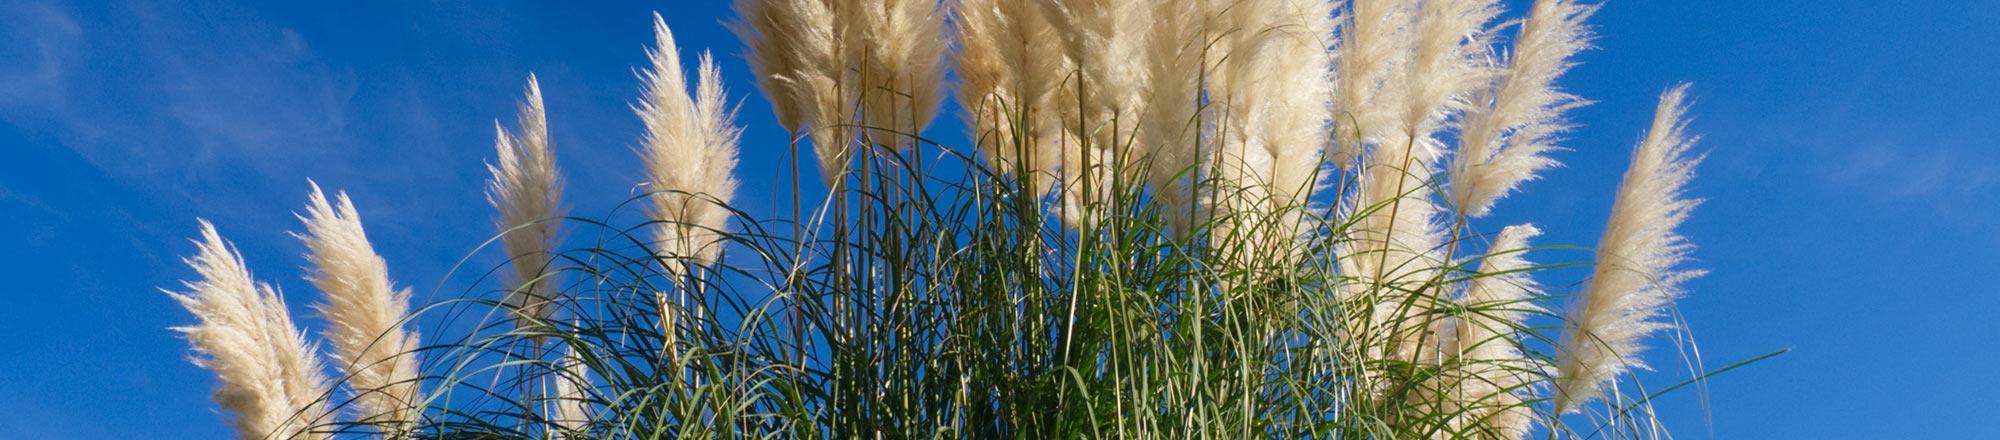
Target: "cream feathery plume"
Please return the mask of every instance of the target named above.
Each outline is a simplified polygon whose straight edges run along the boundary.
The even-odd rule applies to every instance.
[[[1534,179],[1539,172],[1559,164],[1544,155],[1556,149],[1557,137],[1572,128],[1562,117],[1568,111],[1587,102],[1554,86],[1554,82],[1574,64],[1570,58],[1590,45],[1591,34],[1584,22],[1598,7],[1594,5],[1582,5],[1573,0],[1538,0],[1534,5],[1515,42],[1511,63],[1496,90],[1476,104],[1464,120],[1459,151],[1454,155],[1449,166],[1451,187],[1449,196],[1454,206],[1466,215],[1476,217],[1488,214],[1494,203],[1524,182]]]
[[[1335,36],[1334,3],[1323,0],[1209,0],[1210,14],[1220,16],[1226,24],[1227,44],[1221,45],[1228,53],[1209,94],[1222,114],[1217,116],[1220,131],[1214,168],[1219,177],[1244,190],[1236,199],[1234,211],[1283,210],[1288,218],[1283,224],[1293,224],[1301,213],[1297,209],[1315,187],[1323,152],[1330,140],[1333,53],[1330,46]]]
[[[1542,289],[1526,271],[1533,266],[1525,257],[1529,240],[1541,235],[1542,231],[1531,225],[1517,225],[1503,228],[1480,263],[1479,276],[1470,282],[1458,302],[1472,311],[1472,315],[1460,321],[1459,353],[1464,357],[1481,360],[1498,360],[1518,357],[1520,353],[1510,336],[1517,334],[1529,315],[1539,310],[1531,301]]]
[[[1142,116],[1139,120],[1137,140],[1141,142],[1135,166],[1143,167],[1142,174],[1169,228],[1176,234],[1185,234],[1192,228],[1197,200],[1194,192],[1201,170],[1197,168],[1203,152],[1196,151],[1203,141],[1202,94],[1202,75],[1206,70],[1207,30],[1212,21],[1206,8],[1197,0],[1159,0],[1154,6],[1155,23],[1147,37],[1146,54],[1140,61],[1145,65],[1148,78]]]
[[[1458,356],[1457,389],[1451,392],[1460,404],[1450,412],[1459,413],[1456,430],[1465,431],[1474,425],[1477,432],[1491,432],[1507,439],[1522,439],[1535,422],[1524,398],[1526,387],[1534,378],[1532,372],[1543,367],[1523,355],[1517,339],[1529,316],[1540,311],[1531,301],[1543,290],[1526,271],[1533,266],[1525,257],[1529,241],[1542,233],[1532,225],[1516,225],[1502,230],[1480,263],[1479,277],[1471,281],[1458,303],[1468,313],[1451,322],[1456,326],[1451,354]]]
[[[1444,264],[1444,228],[1437,223],[1442,210],[1436,205],[1430,184],[1444,147],[1433,136],[1446,117],[1462,108],[1465,95],[1485,83],[1489,73],[1476,58],[1486,23],[1499,13],[1490,0],[1440,0],[1423,2],[1411,33],[1403,35],[1411,39],[1409,64],[1399,71],[1404,77],[1388,79],[1378,94],[1378,103],[1403,103],[1401,116],[1391,120],[1362,119],[1362,135],[1379,139],[1362,170],[1360,188],[1352,209],[1366,213],[1356,222],[1353,234],[1366,250],[1359,258],[1363,277],[1385,294],[1376,303],[1371,326],[1389,350],[1381,352],[1395,359],[1412,359],[1425,350],[1421,342],[1438,340],[1430,335],[1441,300],[1437,291],[1424,286]],[[1380,100],[1383,96],[1398,97],[1401,101]]]
[[[737,0],[735,6],[742,21],[730,26],[749,48],[752,69],[759,79],[758,85],[770,99],[780,122],[791,134],[809,125],[814,154],[818,161],[824,178],[830,184],[839,182],[851,166],[853,151],[851,130],[854,115],[852,107],[859,88],[847,79],[848,67],[843,29],[827,0]]]
[[[419,398],[419,374],[416,356],[418,336],[405,329],[411,291],[395,289],[388,276],[386,264],[369,242],[354,206],[344,192],[331,204],[318,185],[314,182],[306,212],[299,217],[306,227],[305,234],[294,234],[307,245],[312,268],[308,279],[323,292],[323,302],[313,308],[328,321],[327,336],[332,344],[335,363],[347,373],[345,382],[355,394],[361,421],[386,424],[392,431],[415,421],[413,408]]]
[[[1140,181],[1136,172],[1146,144],[1134,138],[1143,115],[1149,75],[1145,64],[1133,61],[1147,58],[1149,36],[1153,33],[1155,5],[1148,0],[1036,0],[1046,18],[1056,29],[1068,58],[1077,65],[1075,82],[1064,90],[1064,112],[1078,112],[1072,117],[1065,117],[1064,126],[1070,138],[1062,152],[1064,222],[1072,229],[1081,229],[1112,194],[1112,183],[1121,173],[1127,182]]]
[[[1439,150],[1434,139],[1409,140],[1405,137],[1390,137],[1371,152],[1359,179],[1359,189],[1348,202],[1347,211],[1357,216],[1350,231],[1352,242],[1341,257],[1353,260],[1351,265],[1360,283],[1379,294],[1373,303],[1370,338],[1382,348],[1395,348],[1376,354],[1394,359],[1409,360],[1422,349],[1416,341],[1436,341],[1427,335],[1441,292],[1426,286],[1445,264],[1445,227],[1439,222],[1442,209],[1432,200],[1430,152]]]
[[[1032,173],[1033,187],[1039,195],[1052,189],[1061,158],[1062,124],[1054,98],[1068,68],[1057,36],[1045,17],[1031,3],[1011,0],[954,0],[953,5],[958,46],[954,59],[959,80],[958,95],[979,148],[996,171],[1009,174],[1019,169]]]
[[[1295,54],[1279,54],[1272,48],[1286,30],[1278,27],[1283,0],[1204,0],[1205,14],[1214,19],[1218,28],[1212,31],[1222,40],[1216,46],[1224,53],[1209,86],[1214,131],[1207,173],[1217,185],[1209,201],[1215,205],[1211,209],[1219,217],[1236,219],[1218,225],[1216,240],[1241,241],[1230,236],[1239,232],[1229,224],[1251,225],[1257,221],[1245,217],[1261,213],[1267,206],[1270,175],[1275,160],[1264,146],[1266,138],[1261,122],[1269,116],[1268,107],[1293,84],[1277,84],[1273,70],[1278,58]]]
[[[847,47],[850,59],[859,61],[858,78],[861,89],[861,110],[866,137],[874,138],[877,145],[904,147],[915,143],[906,141],[931,123],[942,100],[945,75],[944,57],[948,40],[944,30],[944,15],[938,8],[938,0],[841,0],[833,3],[833,10],[849,27]]]
[[[1136,118],[1141,108],[1149,77],[1145,64],[1133,62],[1144,58],[1148,50],[1148,38],[1154,29],[1155,3],[1145,0],[1037,0],[1049,22],[1054,25],[1067,53],[1077,64],[1085,86],[1082,92],[1093,132],[1110,130],[1113,117]],[[1134,123],[1126,120],[1118,130],[1127,132]],[[1124,136],[1114,134],[1107,136],[1092,136],[1115,140]]]
[[[1336,28],[1334,3],[1329,0],[1290,0],[1280,9],[1273,28],[1279,31],[1268,50],[1279,55],[1272,64],[1272,81],[1283,86],[1284,93],[1278,93],[1272,101],[1262,122],[1263,145],[1273,159],[1269,182],[1275,207],[1288,210],[1287,226],[1298,223],[1296,218],[1314,190],[1318,189],[1324,150],[1331,142],[1330,131],[1332,120],[1332,70],[1335,60],[1331,48]]]
[[[1420,139],[1428,137],[1438,130],[1447,118],[1464,110],[1472,94],[1489,84],[1496,72],[1491,66],[1488,25],[1502,12],[1494,0],[1429,0],[1422,3],[1415,25],[1413,54],[1405,79],[1404,112],[1400,123],[1412,136]]]
[[[665,258],[684,259],[695,265],[709,265],[718,261],[731,212],[727,208],[738,185],[734,176],[741,130],[733,124],[733,113],[728,107],[717,68],[708,54],[702,55],[697,86],[691,91],[671,31],[660,16],[655,14],[656,48],[649,53],[653,68],[641,74],[645,84],[644,99],[635,107],[646,128],[642,146],[653,203],[653,215],[658,224],[659,251]],[[669,265],[669,269],[677,272],[681,269]]]
[[[586,388],[590,387],[589,370],[581,357],[573,346],[568,346],[559,364],[560,372],[556,374],[555,381],[554,412],[552,422],[568,432],[580,432],[588,428],[592,420],[590,398]]]
[[[1339,33],[1338,67],[1335,82],[1336,111],[1335,122],[1336,141],[1328,146],[1327,158],[1335,167],[1345,167],[1364,151],[1363,144],[1371,138],[1390,135],[1395,129],[1396,113],[1388,103],[1398,102],[1394,94],[1403,87],[1388,88],[1391,78],[1399,78],[1408,67],[1413,38],[1411,34],[1416,2],[1404,0],[1354,0]]]
[[[999,172],[1009,172],[1019,159],[1006,146],[1016,139],[1014,113],[1025,104],[1017,91],[1020,84],[1004,46],[1013,45],[1027,37],[1010,38],[1006,33],[1009,22],[1021,18],[1003,14],[995,0],[954,0],[952,4],[954,23],[953,29],[957,44],[952,59],[958,81],[957,95],[978,146]]]
[[[1559,414],[1574,411],[1581,404],[1602,396],[1607,387],[1615,386],[1616,377],[1634,368],[1643,368],[1641,338],[1672,326],[1660,320],[1665,308],[1684,293],[1682,284],[1704,272],[1678,269],[1693,247],[1676,230],[1700,201],[1683,198],[1684,189],[1700,159],[1686,156],[1695,141],[1686,135],[1686,84],[1670,89],[1661,100],[1649,132],[1633,154],[1631,164],[1621,184],[1599,246],[1594,274],[1579,300],[1567,311],[1568,330],[1558,350],[1555,408]]]
[[[519,112],[520,137],[515,137],[496,125],[498,136],[496,143],[497,163],[487,166],[493,177],[489,183],[488,198],[498,212],[497,226],[502,233],[501,239],[510,259],[515,278],[504,303],[520,314],[515,317],[517,325],[529,319],[547,320],[554,311],[555,282],[548,274],[553,268],[559,221],[564,215],[561,199],[563,183],[557,172],[548,133],[541,92],[536,78],[531,75],[528,80],[527,92]]]
[[[327,432],[317,432],[312,428],[332,421],[332,415],[326,404],[331,389],[314,348],[306,344],[278,293],[268,285],[255,282],[235,248],[222,239],[211,224],[201,220],[202,236],[197,254],[186,261],[201,278],[183,283],[185,291],[167,293],[199,319],[199,324],[172,328],[188,339],[195,354],[194,363],[215,373],[221,384],[212,398],[222,407],[236,416],[232,423],[243,440],[282,439],[329,439]]]

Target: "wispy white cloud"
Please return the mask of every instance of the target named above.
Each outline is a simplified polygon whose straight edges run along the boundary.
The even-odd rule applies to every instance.
[[[52,5],[28,1],[0,4],[0,23],[9,23],[0,27],[0,59],[11,60],[0,64],[0,108],[8,109],[34,107],[47,108],[63,106],[64,94],[53,92],[65,89],[66,73],[76,62],[83,35],[82,27],[71,16]]]
[[[1824,152],[1818,168],[1823,182],[1883,202],[1916,201],[1984,194],[1995,184],[1996,164],[1982,162],[1954,148],[1914,148],[1879,142]]]
[[[353,140],[347,129],[350,101],[358,89],[352,74],[321,59],[300,33],[272,23],[246,7],[222,2],[160,2],[94,5],[26,0],[0,6],[0,59],[21,59],[24,63],[0,63],[0,120],[55,140],[112,181],[178,204],[199,205],[204,214],[219,217],[255,211],[271,211],[255,217],[284,221],[284,203],[247,204],[243,202],[289,200],[302,191],[303,179],[317,171],[365,166],[343,155]]]

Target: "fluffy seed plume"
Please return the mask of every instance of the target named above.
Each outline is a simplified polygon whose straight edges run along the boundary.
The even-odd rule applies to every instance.
[[[1433,141],[1414,141],[1392,137],[1372,151],[1360,176],[1359,189],[1349,201],[1347,211],[1356,217],[1350,233],[1352,240],[1345,244],[1341,257],[1358,280],[1356,288],[1371,287],[1376,294],[1369,326],[1372,341],[1392,350],[1378,353],[1393,359],[1411,359],[1420,349],[1418,341],[1436,341],[1426,334],[1440,293],[1425,286],[1444,264],[1446,235],[1440,220],[1441,209],[1433,200],[1429,182],[1434,172],[1430,164],[1436,147]]]
[[[1207,10],[1196,0],[1162,0],[1155,3],[1153,13],[1156,23],[1147,38],[1146,55],[1142,60],[1149,78],[1142,115],[1139,119],[1136,166],[1143,167],[1142,174],[1171,230],[1181,234],[1190,230],[1194,217],[1195,185],[1201,153],[1197,149],[1203,135],[1201,114],[1202,74],[1205,70]]]
[[[853,123],[852,105],[859,88],[847,81],[846,43],[843,30],[827,0],[737,0],[735,7],[742,20],[731,27],[748,46],[752,69],[759,79],[759,86],[771,101],[780,122],[792,134],[809,125],[814,154],[828,183],[838,183],[851,166],[852,150],[850,128]]]
[[[306,232],[297,236],[307,245],[312,268],[308,279],[323,292],[323,302],[313,308],[329,322],[325,335],[331,340],[335,362],[347,375],[345,382],[354,391],[361,420],[397,428],[413,421],[412,408],[418,398],[419,375],[416,359],[418,337],[404,328],[410,297],[408,289],[396,290],[391,283],[384,260],[374,252],[354,207],[346,195],[340,193],[332,204],[317,185],[313,184],[306,212],[300,216],[306,227]]]
[[[195,364],[214,372],[221,383],[213,397],[219,405],[236,416],[233,422],[241,440],[331,438],[324,432],[313,432],[313,427],[333,421],[325,403],[330,387],[314,348],[307,345],[291,319],[283,300],[272,287],[255,282],[235,248],[223,240],[209,222],[201,221],[202,235],[197,254],[186,261],[201,278],[183,283],[184,291],[167,293],[198,318],[199,324],[172,329],[183,334],[193,346]]]
[[[1274,206],[1282,210],[1303,206],[1312,191],[1320,186],[1319,177],[1323,151],[1331,140],[1327,134],[1332,122],[1332,69],[1334,61],[1330,46],[1335,37],[1334,3],[1327,0],[1294,0],[1285,2],[1276,12],[1271,28],[1270,52],[1278,56],[1271,63],[1271,82],[1282,85],[1284,91],[1275,95],[1266,108],[1267,116],[1260,121],[1264,147],[1273,158],[1270,183]],[[1285,224],[1294,224],[1297,220],[1287,220]]]
[[[497,164],[487,166],[493,177],[489,183],[488,198],[498,212],[497,225],[502,234],[502,242],[509,256],[515,277],[504,302],[517,313],[517,323],[528,319],[545,320],[554,312],[555,283],[549,275],[554,260],[559,221],[565,215],[561,206],[562,181],[558,176],[549,139],[541,92],[534,76],[528,78],[527,93],[519,112],[519,128],[522,133],[518,137],[497,126]]]
[[[1113,116],[1138,117],[1149,76],[1143,64],[1134,62],[1146,58],[1148,36],[1154,29],[1155,2],[1143,0],[1037,0],[1046,18],[1055,26],[1067,53],[1078,65],[1085,86],[1083,93],[1093,131],[1111,130]],[[1133,122],[1127,120],[1121,130],[1130,130]],[[1104,136],[1108,141],[1121,136]]]
[[[555,393],[553,407],[552,422],[567,432],[580,432],[586,430],[592,420],[590,399],[587,389],[590,385],[589,370],[573,345],[569,347],[565,351],[555,378]],[[571,438],[566,434],[560,438]]]
[[[1410,66],[1406,78],[1405,111],[1400,122],[1403,128],[1419,139],[1431,136],[1447,118],[1463,111],[1472,94],[1489,83],[1495,72],[1490,63],[1487,25],[1499,15],[1500,9],[1493,0],[1430,0],[1422,3],[1415,25],[1415,42]]]
[[[1040,194],[1052,189],[1061,158],[1062,126],[1055,94],[1069,68],[1055,31],[1038,9],[1029,2],[1006,0],[957,0],[952,3],[956,21],[954,28],[958,46],[953,56],[959,81],[958,96],[978,146],[995,170],[1008,174],[1019,170],[1032,173],[1033,188]]]
[[[1569,0],[1540,0],[1535,3],[1515,42],[1511,62],[1497,88],[1475,105],[1466,116],[1461,134],[1461,146],[1449,165],[1452,204],[1467,215],[1476,217],[1487,214],[1495,202],[1543,170],[1558,164],[1547,153],[1556,149],[1557,138],[1572,127],[1563,118],[1564,113],[1587,102],[1555,87],[1554,82],[1574,64],[1570,59],[1589,45],[1591,34],[1584,22],[1598,7]]]
[[[1282,210],[1288,218],[1281,225],[1295,224],[1308,194],[1314,190],[1331,121],[1333,52],[1330,47],[1335,37],[1334,3],[1322,0],[1209,0],[1209,14],[1222,24],[1226,44],[1217,45],[1228,53],[1214,78],[1210,96],[1220,109],[1214,169],[1219,177],[1243,189],[1237,197],[1218,197],[1222,202],[1235,201],[1228,209],[1236,211]]]
[[[935,117],[943,97],[946,43],[943,12],[939,10],[938,0],[845,0],[833,2],[835,12],[848,27],[850,59],[857,61],[864,135],[877,145],[908,146],[914,144],[908,139],[929,125]]]
[[[738,181],[732,176],[736,165],[741,130],[733,124],[733,111],[727,106],[718,70],[709,54],[702,54],[697,87],[690,89],[672,33],[658,14],[654,15],[657,47],[649,53],[653,68],[643,74],[645,98],[635,107],[647,130],[642,145],[657,228],[658,248],[664,258],[683,259],[694,265],[714,264],[722,253],[721,237],[728,226],[730,211],[724,206],[732,200]]]
[[[1108,200],[1115,171],[1134,177],[1126,182],[1139,181],[1129,168],[1139,164],[1145,143],[1135,141],[1150,79],[1145,63],[1135,61],[1148,59],[1148,36],[1157,29],[1154,22],[1157,5],[1147,0],[1036,0],[1046,18],[1055,28],[1063,44],[1064,54],[1076,64],[1078,74],[1064,93],[1073,93],[1062,100],[1067,104],[1065,111],[1078,112],[1073,116],[1065,116],[1063,124],[1077,141],[1062,149],[1063,221],[1073,229],[1083,227]]]
[[[1346,20],[1341,27],[1336,82],[1336,142],[1328,146],[1327,159],[1338,167],[1344,167],[1362,152],[1364,141],[1397,131],[1395,114],[1390,103],[1398,102],[1394,94],[1399,88],[1385,88],[1391,78],[1399,78],[1408,66],[1412,39],[1410,35],[1416,2],[1400,0],[1356,0],[1351,3]]]
[[[1445,236],[1430,184],[1444,147],[1433,135],[1450,115],[1461,109],[1464,96],[1490,78],[1479,60],[1485,23],[1499,13],[1490,0],[1441,0],[1424,2],[1416,13],[1410,34],[1363,27],[1395,25],[1409,5],[1357,3],[1353,45],[1374,37],[1407,38],[1405,43],[1370,42],[1398,48],[1408,47],[1407,64],[1385,69],[1402,77],[1387,76],[1374,94],[1374,104],[1400,105],[1401,112],[1375,113],[1379,110],[1358,110],[1361,133],[1350,142],[1373,138],[1378,142],[1365,161],[1352,210],[1360,215],[1353,233],[1363,251],[1356,255],[1361,276],[1375,286],[1391,286],[1376,304],[1371,326],[1390,350],[1382,352],[1395,359],[1411,359],[1425,350],[1423,341],[1437,340],[1428,334],[1435,325],[1434,311],[1442,300],[1434,289],[1421,288],[1443,266]],[[1387,55],[1365,53],[1373,48],[1357,47],[1361,53],[1346,56],[1383,57]],[[1386,57],[1375,62],[1395,62]]]
[[[1480,263],[1479,277],[1470,282],[1458,304],[1469,313],[1452,322],[1456,325],[1454,353],[1460,358],[1457,388],[1453,393],[1459,405],[1451,412],[1460,414],[1457,429],[1490,432],[1507,439],[1523,439],[1533,422],[1533,414],[1525,403],[1526,385],[1535,378],[1531,373],[1540,367],[1522,354],[1517,339],[1529,315],[1539,310],[1532,302],[1542,289],[1527,272],[1533,266],[1525,257],[1529,240],[1540,235],[1541,231],[1530,224],[1503,228]]]
[[[1669,90],[1662,98],[1649,132],[1632,156],[1632,162],[1620,186],[1598,250],[1595,271],[1579,302],[1567,312],[1568,331],[1558,349],[1556,410],[1560,413],[1576,410],[1578,405],[1602,396],[1606,388],[1613,386],[1617,377],[1633,368],[1645,368],[1639,356],[1641,338],[1671,326],[1661,320],[1664,309],[1683,294],[1681,284],[1703,272],[1678,269],[1693,247],[1676,231],[1699,201],[1683,198],[1684,188],[1700,158],[1686,157],[1694,141],[1685,134],[1686,84]]]

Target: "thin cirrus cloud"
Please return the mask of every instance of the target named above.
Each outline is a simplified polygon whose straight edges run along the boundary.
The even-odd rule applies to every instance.
[[[1890,143],[1873,143],[1856,145],[1821,153],[1820,178],[1828,190],[1855,195],[1857,200],[1881,211],[1919,214],[1910,218],[1927,223],[1985,235],[2000,234],[2000,218],[1993,217],[1990,210],[2000,205],[2000,163],[1974,149],[1963,147],[1912,148]]]
[[[16,3],[0,7],[0,21],[11,25],[0,28],[0,59],[15,60],[8,63],[0,63],[0,108],[11,112],[34,105],[45,110],[58,109],[64,105],[63,94],[50,92],[65,88],[66,72],[71,68],[82,39],[82,28],[73,18],[50,5],[34,3]]]
[[[420,86],[408,72],[365,72],[352,61],[322,55],[309,35],[251,6],[217,2],[94,3],[29,0],[0,6],[0,57],[27,63],[0,63],[0,122],[54,141],[111,181],[175,205],[188,206],[227,224],[233,219],[277,226],[288,220],[281,205],[242,202],[294,198],[308,176],[338,185],[365,200],[398,188],[458,178],[478,160],[471,156],[455,163],[436,156],[444,144],[426,112],[436,106],[410,90]],[[397,217],[427,215],[433,200],[394,200],[373,211],[392,225]]]
[[[1960,195],[1980,193],[1995,183],[1995,165],[1969,161],[1953,149],[1913,149],[1884,144],[1874,144],[1845,149],[1835,155],[1837,159],[1828,161],[1823,177],[1830,183],[1847,187],[1870,189],[1868,193],[1877,198],[1895,200],[1942,198],[1952,198]]]

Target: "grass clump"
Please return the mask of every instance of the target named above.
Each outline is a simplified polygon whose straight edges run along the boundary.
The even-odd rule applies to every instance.
[[[323,282],[336,297],[321,308],[341,333],[340,392],[321,390],[317,399],[225,400],[245,438],[1353,438],[1666,438],[1643,389],[1619,386],[1691,272],[1679,266],[1690,248],[1674,230],[1696,204],[1682,195],[1691,172],[1683,87],[1669,92],[1621,187],[1595,261],[1537,264],[1557,248],[1535,247],[1533,225],[1480,225],[1494,204],[1547,167],[1577,99],[1553,85],[1590,36],[1583,22],[1596,7],[1567,0],[1538,0],[1523,22],[1501,21],[1497,2],[1470,0],[1332,2],[1321,0],[902,1],[740,0],[741,24],[763,89],[793,140],[791,216],[755,219],[733,208],[739,135],[714,63],[705,55],[691,82],[663,20],[640,105],[647,191],[600,219],[564,215],[562,183],[532,77],[517,136],[501,129],[491,192],[500,233],[478,252],[504,252],[509,261],[462,297],[412,307],[391,285],[344,196],[335,215],[317,193],[309,230],[342,240],[315,253]],[[314,358],[300,338],[207,338],[211,334],[295,332],[288,318],[268,318],[275,293],[260,293],[211,232],[189,293],[179,296],[204,322],[186,330],[234,395],[281,384],[254,364],[288,374],[322,374],[314,363],[234,358],[238,351]],[[958,68],[957,101],[972,132],[964,146],[926,137],[942,101],[945,65]],[[1536,277],[1567,266],[1591,266],[1594,274],[1579,294],[1550,291]],[[828,189],[823,206],[801,206],[800,164],[816,164]],[[405,324],[439,323],[420,348]],[[349,333],[377,328],[393,354]],[[210,303],[239,296],[254,306],[236,312]],[[1517,23],[1512,52],[1493,47]],[[306,421],[271,419],[279,411],[315,415]]]

